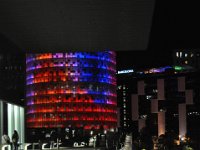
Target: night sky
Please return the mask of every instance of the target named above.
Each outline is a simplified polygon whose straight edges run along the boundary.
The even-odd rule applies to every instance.
[[[187,2],[179,0],[156,0],[155,4],[154,9],[153,17],[147,46],[146,45],[146,37],[141,41],[138,50],[136,45],[138,44],[136,38],[140,38],[142,37],[137,37],[142,28],[140,28],[139,32],[132,31],[131,34],[138,33],[134,36],[129,41],[135,41],[135,43],[129,43],[128,47],[130,48],[129,51],[124,51],[127,49],[117,49],[117,69],[136,68],[157,67],[172,64],[172,50],[175,49],[200,48],[200,27],[199,18],[200,10],[198,6],[197,2],[191,1],[193,2],[187,1]],[[19,46],[4,34],[0,32],[0,51],[5,53],[15,51],[19,51],[21,50]],[[112,12],[114,14],[120,12],[122,20],[124,16],[128,17],[125,19],[131,18],[131,15],[137,19],[139,15],[135,15],[132,11],[130,14],[131,7],[127,6],[128,10],[127,12],[124,6],[122,11],[117,9],[119,6],[114,7],[115,13],[111,11],[107,8],[112,8],[112,3],[108,3],[110,7],[105,7],[106,13]],[[84,22],[87,27],[91,25],[86,25],[87,21],[92,24],[95,30],[97,29],[95,23],[100,23],[106,27],[108,27],[106,21],[101,17],[94,19],[95,16],[91,16],[84,21]],[[8,13],[6,16],[1,12],[0,28],[7,17],[10,17],[7,9],[3,9],[3,5],[0,5],[1,11]],[[101,9],[106,5],[99,1],[96,3],[88,0],[88,5],[92,7],[93,6],[99,9],[98,3],[102,5]],[[133,20],[128,23],[120,24],[126,26],[123,28],[118,29],[123,29],[127,34],[130,29],[125,29],[132,25],[136,25]],[[65,11],[65,7],[57,3],[56,3],[61,11],[55,13],[61,13],[61,16],[64,16]],[[73,44],[78,45],[77,43],[81,41],[87,39],[83,38],[81,39],[73,40]],[[69,18],[72,23],[79,20],[73,18]],[[107,21],[112,25],[114,22],[107,17]],[[126,47],[126,42],[120,44],[121,47]],[[118,38],[124,40],[128,39],[128,35],[126,38],[122,37]],[[2,1],[2,4],[10,3],[12,2]],[[42,16],[47,15],[47,12],[43,12]],[[21,6],[22,2],[21,0],[17,8]],[[26,31],[32,28],[27,26]],[[49,2],[49,8],[53,7],[53,2],[51,7]],[[44,52],[45,49],[41,49],[40,52]],[[41,8],[46,4],[43,2]],[[12,29],[18,26],[13,25]],[[97,15],[101,11],[96,11]],[[50,25],[46,29],[54,26]],[[148,30],[146,25],[145,32]],[[100,35],[101,31],[96,32]],[[43,43],[40,41],[38,46]],[[135,1],[132,5],[138,3]],[[52,17],[54,16],[54,13],[51,13]],[[107,14],[101,14],[105,17]],[[111,19],[112,17],[111,13],[109,16]],[[72,39],[70,35],[69,37],[70,41]],[[26,5],[30,7],[28,2]],[[8,7],[10,5],[5,5],[5,7]],[[24,27],[22,29],[25,34]],[[108,34],[107,33],[108,30],[103,33]],[[67,38],[63,43],[67,42]],[[25,42],[28,39],[24,38]],[[55,40],[53,44],[57,43]],[[115,43],[113,40],[111,44]],[[56,48],[60,51],[62,49]],[[73,3],[70,5],[75,6]],[[124,34],[120,31],[121,35]],[[139,10],[139,6],[138,9],[134,8],[134,9]],[[130,46],[134,46],[131,49]],[[65,49],[69,49],[66,46]],[[13,5],[11,8],[16,6]],[[81,11],[76,13],[81,13]],[[145,1],[142,2],[145,4]],[[141,45],[142,42],[144,45]],[[20,17],[19,15],[16,17]],[[11,22],[14,20],[10,20]],[[144,35],[148,35],[147,33]],[[97,35],[93,35],[96,37]],[[91,34],[91,38],[93,37]],[[96,45],[97,47],[100,45]],[[110,49],[116,50],[112,48]]]
[[[117,51],[117,68],[120,69],[136,68],[156,67],[173,64],[172,57],[172,49],[181,49],[200,48],[200,24],[198,20],[200,12],[200,8],[197,8],[199,5],[193,1],[191,2],[163,0],[161,1],[157,0],[156,3],[154,13],[149,41],[148,48],[143,51]]]
[[[118,50],[146,49],[148,40],[154,7],[154,0],[57,0],[59,1],[51,0],[31,0],[27,1],[21,0],[0,0],[0,33],[11,41],[19,46],[22,51],[36,52],[47,51],[45,52],[54,51],[54,52],[61,51],[83,51],[88,50],[93,51],[109,49]]]

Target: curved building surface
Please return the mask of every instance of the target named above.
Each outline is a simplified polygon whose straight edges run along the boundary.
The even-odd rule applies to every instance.
[[[116,89],[116,77],[115,79],[116,68],[115,53],[110,51],[106,52],[78,52],[56,53],[32,54],[27,54],[26,59],[26,97],[27,101],[26,122],[28,128],[49,128],[62,127],[60,128],[69,127],[82,127],[85,129],[89,129],[93,128],[98,129],[102,126],[106,129],[117,128],[117,112]]]

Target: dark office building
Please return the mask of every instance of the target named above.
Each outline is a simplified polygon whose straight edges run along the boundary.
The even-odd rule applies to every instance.
[[[131,126],[132,122],[131,115],[131,93],[134,93],[134,90],[136,90],[136,81],[135,84],[133,78],[134,70],[132,69],[128,70],[122,70],[117,72],[117,102],[119,110],[119,114],[118,114],[120,119],[119,123],[119,127],[125,130],[128,130]]]
[[[200,92],[199,94],[200,88],[199,89],[200,82],[199,75],[199,71],[191,68],[178,66],[165,66],[167,67],[155,68],[149,69],[141,71],[136,71],[133,73],[123,74],[125,80],[120,80],[124,84],[118,82],[118,91],[119,89],[119,85],[126,85],[130,90],[126,97],[128,102],[127,106],[132,105],[126,109],[126,118],[131,118],[132,122],[130,120],[129,123],[134,131],[136,127],[139,132],[145,126],[151,129],[151,135],[160,135],[172,130],[180,136],[180,138],[185,136],[187,134],[194,138],[198,139],[200,134],[200,130],[196,127],[200,125],[200,113],[199,109],[200,103],[199,104]],[[123,97],[118,96],[118,104],[121,109],[121,116],[123,113]],[[122,126],[125,123],[124,118],[121,118],[121,122]],[[118,74],[118,78],[122,79],[121,75]],[[117,93],[120,95],[120,92]]]
[[[24,136],[25,127],[24,126],[24,97],[25,89],[24,83],[25,75],[25,55],[18,53],[2,54],[1,52],[0,57],[0,138],[4,132],[8,134],[11,138],[14,130],[17,130],[19,134],[19,142],[24,142],[25,137]],[[1,143],[1,138],[0,141]]]
[[[11,53],[9,54],[0,54],[0,95],[0,99],[16,104],[21,105],[23,106],[24,104],[25,86],[25,54],[19,53]]]

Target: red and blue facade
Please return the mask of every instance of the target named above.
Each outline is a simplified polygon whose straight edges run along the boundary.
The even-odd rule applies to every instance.
[[[59,127],[63,128],[68,127],[82,127],[85,129],[89,129],[93,128],[98,129],[102,126],[106,129],[117,128],[117,111],[116,88],[116,57],[114,52],[110,51],[104,52],[78,52],[56,53],[26,54],[26,98],[27,102],[26,121],[28,128],[52,128]]]

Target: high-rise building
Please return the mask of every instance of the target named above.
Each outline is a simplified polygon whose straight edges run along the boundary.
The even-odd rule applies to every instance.
[[[17,130],[19,134],[19,142],[22,143],[25,141],[25,135],[24,137],[25,132],[24,115],[24,96],[25,90],[24,86],[25,76],[25,57],[26,56],[19,52],[17,53],[12,52],[14,53],[1,53],[0,56],[0,137],[2,137],[2,134],[5,133],[9,135],[11,137],[13,133],[14,130]],[[0,138],[0,142],[1,144],[1,140]],[[1,46],[0,49],[1,51]]]
[[[8,102],[23,106],[24,104],[25,87],[24,89],[25,81],[25,55],[21,53],[10,53],[8,54],[0,54],[0,95],[0,99],[1,99]]]
[[[113,129],[117,127],[117,112],[116,89],[116,80],[115,76],[116,70],[115,68],[116,64],[115,57],[116,57],[114,52],[109,51],[107,52],[77,52],[55,53],[31,54],[27,54],[26,59],[26,100],[27,104],[26,121],[28,128],[52,128],[81,127],[85,129],[99,129],[102,127],[105,129]]]
[[[144,91],[142,92],[138,92],[132,95],[132,119],[138,121],[138,130],[142,129],[145,126],[151,127],[152,135],[158,135],[165,134],[166,131],[174,130],[178,134],[181,136],[185,136],[187,132],[190,132],[191,130],[187,125],[188,121],[187,120],[188,116],[186,115],[194,111],[198,113],[197,109],[199,106],[198,98],[199,96],[199,89],[198,87],[199,81],[197,76],[199,72],[194,72],[191,70],[175,70],[179,67],[176,66],[174,72],[167,72],[164,68],[145,70],[146,74],[137,77],[138,83],[138,91]]]
[[[145,126],[151,129],[151,135],[157,135],[165,134],[165,132],[173,130],[174,132],[178,134],[182,137],[187,134],[197,139],[200,132],[197,126],[200,125],[200,105],[199,101],[200,95],[200,91],[199,87],[200,83],[199,77],[199,72],[195,69],[190,68],[181,66],[168,66],[164,67],[148,69],[140,71],[136,71],[131,74],[123,74],[117,76],[130,90],[129,95],[126,95],[127,99],[131,105],[131,109],[127,109],[126,117],[133,121],[129,122],[132,129],[138,128],[137,129],[139,132]],[[118,97],[118,101],[123,101],[123,97]],[[122,117],[121,124],[126,123]],[[120,106],[121,109],[123,109],[123,102]],[[124,112],[122,110],[121,114]],[[118,86],[122,84],[118,84]]]
[[[117,102],[119,110],[119,114],[118,114],[120,119],[119,123],[119,127],[125,130],[131,127],[132,122],[131,115],[131,93],[135,92],[133,88],[135,87],[134,80],[132,80],[133,75],[134,71],[133,69],[128,69],[126,70],[121,70],[117,72]]]

